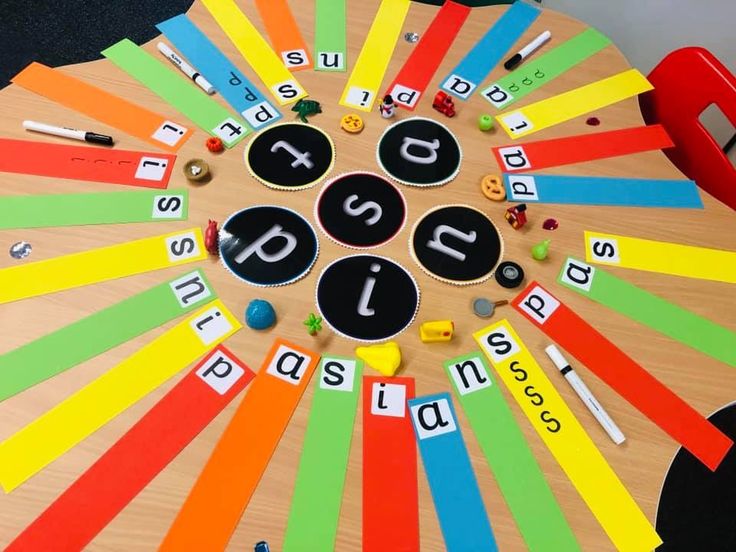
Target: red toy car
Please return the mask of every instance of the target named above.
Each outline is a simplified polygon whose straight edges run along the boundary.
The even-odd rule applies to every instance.
[[[454,102],[452,97],[446,93],[442,91],[438,91],[434,99],[432,106],[434,109],[450,118],[454,117],[456,113],[455,108]]]

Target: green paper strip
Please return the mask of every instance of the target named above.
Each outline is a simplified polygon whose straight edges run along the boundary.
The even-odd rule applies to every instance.
[[[242,121],[235,119],[227,109],[211,98],[192,81],[182,74],[177,74],[174,69],[167,66],[164,61],[160,61],[129,40],[124,39],[101,52],[108,59],[170,104],[210,135],[220,137],[226,147],[233,147],[253,130]]]
[[[519,68],[489,86],[480,92],[482,96],[498,109],[504,108],[516,102],[545,84],[553,80],[573,67],[604,48],[611,43],[610,39],[595,29],[589,28],[544,54],[523,62]]]
[[[315,44],[314,48],[315,56],[315,71],[336,71],[345,72],[347,67],[346,22],[346,0],[316,0],[315,13]],[[337,67],[331,67],[333,54],[341,53],[341,64]],[[322,54],[328,54],[327,61],[329,65],[325,64]]]
[[[570,257],[564,263],[557,282],[607,307],[692,348],[736,368],[736,333],[709,320],[646,291],[599,268]]]
[[[14,395],[131,339],[160,326],[216,298],[216,294],[202,272],[196,270],[126,299],[0,356],[0,402]]]
[[[188,215],[188,189],[167,191],[151,190],[76,194],[26,195],[0,197],[0,229],[34,228],[85,225],[186,220]]]
[[[320,374],[314,388],[314,395],[299,466],[282,552],[332,552],[335,548],[335,541],[353,428],[361,385],[363,364],[360,360],[329,356],[323,356],[320,363]]]
[[[526,441],[524,436],[489,369],[483,354],[474,352],[444,362],[445,371],[453,385],[455,394],[463,408],[483,452],[529,550],[535,552],[579,551],[580,547],[571,530]]]

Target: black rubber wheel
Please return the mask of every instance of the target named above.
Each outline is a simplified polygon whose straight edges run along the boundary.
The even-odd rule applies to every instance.
[[[521,266],[516,263],[510,261],[506,261],[499,264],[495,272],[495,278],[499,285],[505,288],[512,289],[520,286],[524,279],[524,272]]]

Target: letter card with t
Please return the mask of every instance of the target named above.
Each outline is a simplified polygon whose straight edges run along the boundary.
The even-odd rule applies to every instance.
[[[353,429],[362,378],[363,362],[355,359],[330,356],[322,356],[318,378],[314,385],[314,393],[293,495],[282,552],[305,552],[334,550],[341,504]]]
[[[502,320],[497,323],[475,332],[473,336],[520,407],[617,549],[643,552],[653,550],[662,542],[651,524],[588,435],[507,320]]]
[[[279,338],[273,344],[262,365],[254,382],[221,437],[159,548],[160,552],[190,550],[208,551],[213,550],[225,550],[234,531],[319,361],[318,354]]]
[[[498,550],[478,484],[457,420],[449,393],[442,393],[409,400],[408,404],[424,468],[429,484],[435,508],[448,552],[476,551],[494,552]]]
[[[135,498],[248,384],[254,376],[253,372],[229,350],[220,344],[202,360],[122,437],[111,447],[12,542],[6,551],[48,550],[50,542],[56,549],[81,550]]]
[[[532,282],[512,302],[513,307],[548,336],[566,350],[690,452],[714,472],[733,444],[732,440],[667,387],[612,343],[553,295],[536,282]]]
[[[206,132],[221,139],[226,148],[231,148],[245,138],[252,130],[247,125],[232,117],[230,112],[223,106],[176,73],[168,66],[128,39],[124,39],[101,52],[109,60],[170,104]]]
[[[419,552],[419,526],[416,443],[406,401],[414,398],[415,383],[413,378],[403,377],[363,377],[363,552],[386,552],[387,546],[395,550]]]

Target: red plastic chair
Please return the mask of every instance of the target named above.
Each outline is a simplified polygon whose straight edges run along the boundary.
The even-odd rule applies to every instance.
[[[695,180],[698,186],[736,211],[736,169],[715,140],[699,121],[700,114],[711,104],[716,104],[736,128],[736,77],[708,50],[698,47],[687,47],[671,52],[653,69],[648,78],[655,88],[640,97],[640,105],[646,124],[660,123],[665,127],[675,144],[674,148],[664,150],[672,162],[689,178]]]

